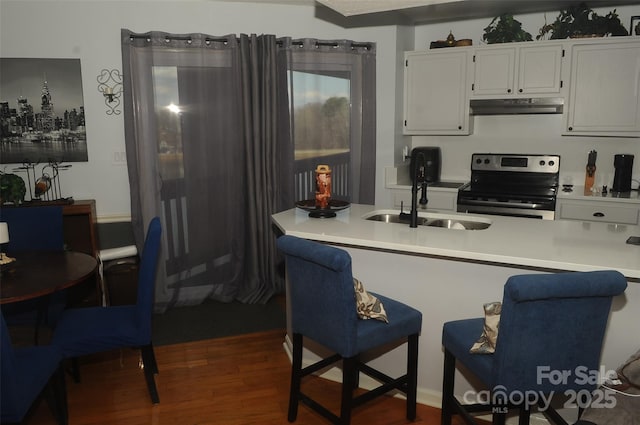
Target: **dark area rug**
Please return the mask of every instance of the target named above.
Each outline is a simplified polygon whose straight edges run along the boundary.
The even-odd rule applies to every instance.
[[[208,299],[199,305],[172,309],[162,314],[156,314],[153,318],[153,344],[157,346],[165,345],[244,334],[269,330],[286,328],[286,321],[285,302],[283,296],[275,296],[265,304],[243,304],[238,302],[224,303]]]

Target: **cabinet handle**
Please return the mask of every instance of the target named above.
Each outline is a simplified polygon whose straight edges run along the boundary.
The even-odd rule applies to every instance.
[[[458,129],[461,130],[462,130],[462,126],[458,126]]]
[[[594,218],[595,217],[599,217],[600,218],[605,216],[605,214],[601,212],[597,212],[593,213]]]
[[[523,89],[521,89],[517,90],[521,93],[523,92]]]
[[[569,128],[568,126],[568,130],[571,131],[574,129],[570,126]]]
[[[507,89],[507,93],[511,93],[513,91],[511,89]]]

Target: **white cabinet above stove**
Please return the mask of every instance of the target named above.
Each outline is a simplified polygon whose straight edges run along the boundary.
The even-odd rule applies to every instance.
[[[558,96],[562,88],[561,73],[563,50],[562,44],[518,43],[518,45],[496,45],[475,49],[473,60],[473,81],[471,93],[471,99],[490,98],[503,98],[535,96]]]

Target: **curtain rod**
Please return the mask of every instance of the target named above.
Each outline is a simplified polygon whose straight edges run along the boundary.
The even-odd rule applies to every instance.
[[[164,38],[167,43],[173,40],[178,40],[187,41],[189,44],[193,41],[191,36],[172,36],[166,35]],[[224,43],[228,42],[228,37],[207,37],[204,42],[208,44],[214,42],[224,42]],[[130,40],[139,39],[146,39],[147,41],[151,41],[151,37],[149,35],[141,34],[132,34],[129,36]]]
[[[316,41],[314,46],[322,46],[339,47],[339,43],[332,41]],[[351,43],[351,48],[360,48],[371,49],[371,43],[360,43],[355,42]],[[304,46],[304,40],[298,39],[296,40],[292,40],[291,45]],[[282,42],[277,42],[280,43]]]
[[[193,39],[189,36],[169,36],[167,35],[164,37],[166,42],[170,42],[172,40],[178,40],[187,41],[187,43],[191,43]],[[219,42],[228,43],[228,37],[205,37],[205,43],[209,44],[212,42]],[[331,41],[316,41],[315,46],[323,46],[338,47],[339,43]],[[360,48],[371,49],[371,43],[359,43],[355,42],[350,44],[352,48]],[[137,39],[146,39],[147,41],[151,41],[151,37],[144,34],[130,34],[130,40]],[[304,40],[300,39],[292,40],[291,45],[304,46]],[[280,45],[284,44],[280,39],[276,43]],[[239,38],[235,39],[239,41]]]

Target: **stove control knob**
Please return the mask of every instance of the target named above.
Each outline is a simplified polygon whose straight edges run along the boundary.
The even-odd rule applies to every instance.
[[[540,166],[544,166],[545,165],[545,161],[544,160],[540,160],[539,163]]]
[[[550,160],[548,164],[550,165],[548,166],[554,166],[555,162],[552,160]]]
[[[482,162],[482,159],[478,158],[477,160],[476,158],[476,163],[479,164],[483,163]]]
[[[490,161],[487,157],[484,161],[485,164],[489,164],[490,162]]]

